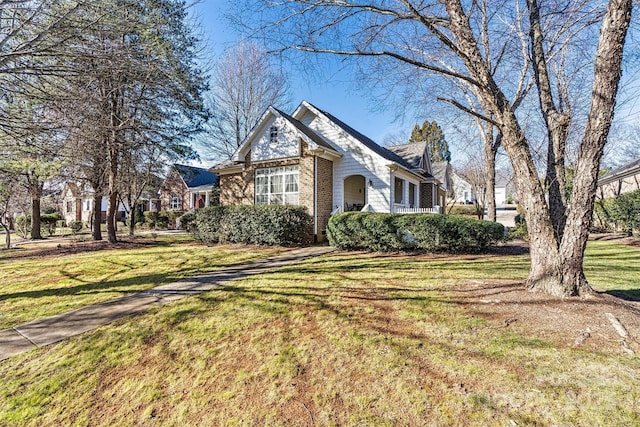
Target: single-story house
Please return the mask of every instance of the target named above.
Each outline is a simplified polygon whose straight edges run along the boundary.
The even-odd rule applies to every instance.
[[[462,204],[475,204],[477,200],[476,192],[472,184],[460,173],[452,172],[451,177],[452,182],[453,186],[453,197],[456,201],[453,203]]]
[[[631,192],[640,189],[640,159],[635,160],[615,169],[598,179],[597,196],[600,199],[605,199],[617,196],[621,194]]]
[[[61,207],[61,211],[66,224],[69,224],[74,221],[81,221],[86,224],[90,224],[93,218],[94,202],[94,191],[85,184],[70,182],[65,182],[60,199]],[[103,197],[101,203],[101,207],[102,222],[106,221],[108,205],[108,199]],[[126,216],[126,211],[125,206],[119,203],[116,215],[116,220],[123,220]]]
[[[212,204],[215,188],[218,184],[218,175],[204,168],[197,167],[178,164],[174,164],[170,169],[163,183],[159,192],[160,203],[162,210],[189,211],[198,208],[206,207]]]
[[[495,185],[494,189],[495,193],[495,201],[497,205],[511,204],[516,203],[517,198],[517,190],[514,177],[511,171],[497,170],[495,178]]]
[[[333,214],[344,211],[397,212],[401,213],[430,212],[440,213],[444,202],[442,184],[433,176],[426,143],[383,147],[327,112],[305,101],[290,115],[270,106],[260,120],[234,154],[232,159],[211,168],[220,178],[220,201],[221,205],[244,204],[288,204],[305,206],[313,219],[313,233],[316,239],[323,240],[329,217]]]

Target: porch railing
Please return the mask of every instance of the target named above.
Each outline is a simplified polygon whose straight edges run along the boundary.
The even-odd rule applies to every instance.
[[[395,213],[406,214],[426,214],[424,213],[440,214],[442,213],[442,209],[439,205],[432,208],[422,208],[395,206],[394,211]]]

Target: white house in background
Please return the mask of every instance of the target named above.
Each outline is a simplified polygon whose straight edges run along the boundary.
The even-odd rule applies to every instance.
[[[466,178],[459,174],[454,171],[451,175],[451,179],[454,191],[455,203],[460,204],[475,204],[477,199],[475,191],[473,187]]]
[[[421,212],[441,212],[440,192],[444,192],[438,180],[433,176],[426,144],[415,144],[390,147],[382,147],[329,113],[303,101],[293,114],[289,115],[270,106],[259,122],[234,154],[233,159],[211,168],[220,178],[220,201],[222,205],[239,204],[288,204],[305,206],[313,219],[313,234],[322,241],[330,215],[343,211],[394,212],[404,213]]]
[[[77,184],[73,182],[67,182],[64,186],[61,197],[62,212],[66,225],[74,221],[81,221],[86,224],[90,224],[93,218],[94,202],[94,191],[84,184]],[[108,205],[108,199],[104,196],[101,201],[101,208],[102,222],[106,221]],[[119,202],[116,217],[117,220],[125,219],[127,210],[123,204]]]
[[[505,204],[514,203],[517,198],[516,195],[517,192],[515,182],[513,175],[509,172],[503,171],[496,171],[495,196],[495,200],[497,205],[501,205]]]

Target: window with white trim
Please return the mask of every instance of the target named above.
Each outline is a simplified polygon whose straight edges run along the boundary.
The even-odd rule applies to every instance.
[[[299,205],[299,166],[295,165],[282,167],[259,169],[256,170],[255,186],[255,204],[278,204]]]
[[[181,208],[181,202],[179,196],[173,194],[171,198],[170,205],[170,209],[173,210],[180,210]]]

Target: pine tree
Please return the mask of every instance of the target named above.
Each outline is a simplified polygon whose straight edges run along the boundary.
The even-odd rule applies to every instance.
[[[425,119],[421,128],[417,123],[414,127],[408,143],[426,142],[429,149],[430,157],[432,162],[446,161],[450,163],[451,155],[448,144],[440,127],[435,120],[430,122]]]

